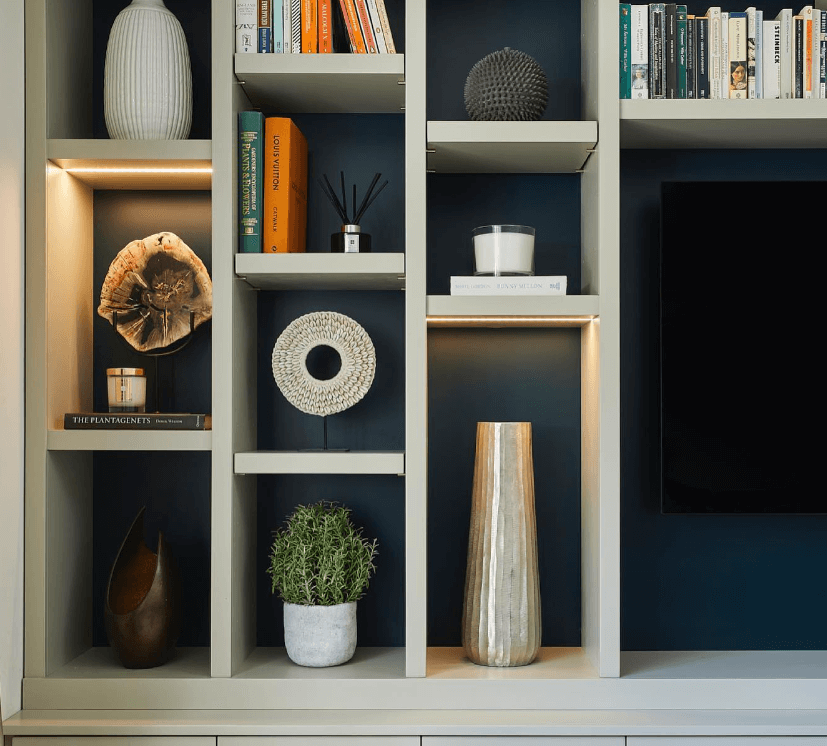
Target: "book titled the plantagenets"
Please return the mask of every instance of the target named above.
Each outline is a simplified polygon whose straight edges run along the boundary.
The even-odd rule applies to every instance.
[[[206,414],[174,413],[139,413],[66,413],[64,417],[64,429],[131,430],[207,430],[211,429],[211,416]]]
[[[491,295],[517,295],[521,296],[536,295],[566,295],[567,281],[567,276],[451,276],[451,296]]]

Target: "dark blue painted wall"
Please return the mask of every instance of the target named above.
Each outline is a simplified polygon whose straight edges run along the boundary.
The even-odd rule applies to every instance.
[[[820,589],[827,570],[827,516],[751,515],[661,515],[657,450],[657,259],[659,248],[660,184],[670,180],[827,180],[827,151],[743,151],[623,151],[621,157],[621,639],[623,650],[776,649],[824,649],[827,645],[827,595]],[[809,274],[817,246],[779,246],[776,260],[767,266],[768,279],[779,283],[779,291],[768,297],[757,294],[740,318],[720,319],[736,334],[741,323],[760,323],[762,312],[790,313],[790,324],[813,324],[817,335],[818,320],[795,317],[795,295],[819,291]],[[698,272],[708,273],[710,285],[698,301],[711,303],[738,278],[715,277],[714,258],[698,248]],[[795,214],[749,215],[747,199],[744,219],[771,221],[819,220],[819,206]],[[726,220],[732,206],[711,204],[686,217],[709,222],[712,231],[716,220]],[[805,349],[802,356],[789,364],[810,366]]]
[[[428,343],[428,440],[428,644],[435,646],[461,646],[461,619],[467,551],[477,421],[532,421],[535,491],[542,611],[542,645],[575,646],[580,645],[580,329],[430,329]]]

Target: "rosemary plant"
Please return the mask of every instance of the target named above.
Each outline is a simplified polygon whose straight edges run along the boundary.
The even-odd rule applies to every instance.
[[[355,601],[363,596],[375,567],[373,560],[377,552],[377,542],[365,539],[350,520],[350,509],[331,502],[323,501],[312,505],[297,506],[284,527],[275,531],[267,572],[272,578],[272,593],[277,592],[283,601],[293,604],[327,606]]]

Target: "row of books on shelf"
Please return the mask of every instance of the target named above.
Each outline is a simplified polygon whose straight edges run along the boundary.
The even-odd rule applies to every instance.
[[[704,16],[688,14],[686,5],[666,3],[635,4],[621,3],[619,7],[619,93],[621,99],[760,99],[827,98],[827,12],[807,4],[796,14],[789,8],[781,10],[774,19],[766,19],[761,9],[750,7],[743,11],[723,11],[720,6],[709,7]]]
[[[396,50],[384,0],[236,0],[236,53],[320,53],[347,52],[365,54],[387,53],[394,54]]]
[[[245,111],[238,114],[239,235],[239,252],[252,253],[300,253],[306,251],[307,216],[308,146],[305,137],[292,119],[285,117],[266,117],[259,111]]]

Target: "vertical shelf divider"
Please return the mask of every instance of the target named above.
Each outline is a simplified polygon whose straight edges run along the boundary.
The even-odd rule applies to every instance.
[[[406,255],[405,326],[406,392],[405,425],[406,473],[405,546],[406,568],[406,676],[423,678],[426,673],[427,638],[427,369],[426,272],[427,166],[425,149],[427,138],[426,115],[426,0],[406,0],[405,139],[405,245]]]

